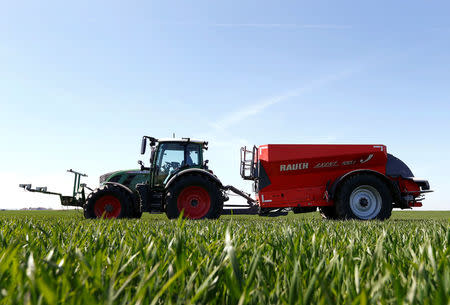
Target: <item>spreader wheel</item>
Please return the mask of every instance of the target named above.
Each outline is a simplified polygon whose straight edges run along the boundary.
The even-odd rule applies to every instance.
[[[85,218],[124,218],[128,216],[132,203],[128,194],[120,186],[107,184],[97,189],[88,196],[84,209],[84,214]]]
[[[376,219],[383,220],[388,218],[391,216],[392,208],[392,196],[390,190],[384,181],[373,175],[369,174],[358,174],[347,179],[340,187],[337,193],[335,204],[337,216],[342,219],[352,219],[369,220]]]
[[[223,199],[219,188],[216,183],[215,183],[206,177],[201,175],[186,175],[170,186],[166,193],[166,213],[169,219],[178,218],[181,212],[183,211],[183,217],[190,219],[198,219],[207,218],[214,219],[220,217],[223,209]]]

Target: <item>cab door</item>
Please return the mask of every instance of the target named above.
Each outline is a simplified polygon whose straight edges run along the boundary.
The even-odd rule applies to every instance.
[[[161,143],[159,145],[157,154],[155,159],[154,168],[154,173],[152,181],[153,187],[162,188],[166,179],[170,176],[180,168],[184,162],[185,158],[185,146],[181,143]]]

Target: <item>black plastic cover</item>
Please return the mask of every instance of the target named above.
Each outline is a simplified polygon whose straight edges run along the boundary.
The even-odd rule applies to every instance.
[[[407,178],[414,177],[414,176],[412,172],[408,166],[402,161],[394,156],[388,153],[388,157],[386,167],[386,175],[392,177],[398,177]]]
[[[259,191],[271,184],[271,182],[261,162],[262,161],[258,161],[258,169],[259,167],[258,176],[258,184],[257,182],[258,189]]]

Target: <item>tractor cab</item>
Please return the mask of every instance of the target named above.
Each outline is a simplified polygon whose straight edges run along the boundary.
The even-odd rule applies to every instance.
[[[146,168],[140,160],[139,163],[141,166],[141,170],[150,170],[150,176],[149,183],[152,188],[163,188],[170,179],[179,172],[189,168],[197,168],[206,169],[206,162],[203,161],[203,150],[207,148],[207,142],[192,140],[190,138],[176,139],[161,139],[159,140],[145,135],[142,140],[141,149],[141,154],[145,154],[148,139],[151,148],[150,161],[150,167]]]

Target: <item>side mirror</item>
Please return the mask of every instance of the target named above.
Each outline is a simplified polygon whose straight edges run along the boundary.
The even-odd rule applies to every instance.
[[[142,172],[145,168],[143,161],[139,160],[137,162],[139,166],[140,164],[141,170]]]
[[[144,155],[146,150],[146,148],[147,138],[145,137],[142,138],[141,147],[141,155]]]

